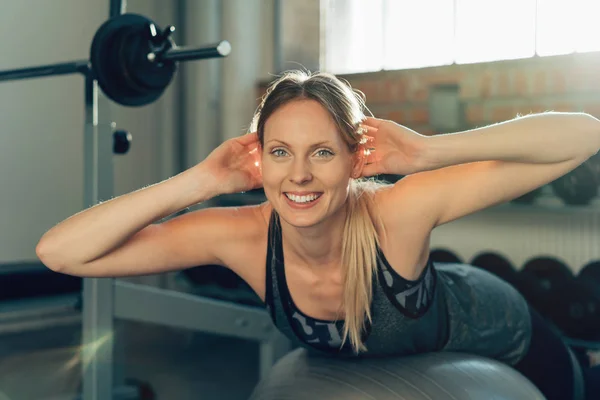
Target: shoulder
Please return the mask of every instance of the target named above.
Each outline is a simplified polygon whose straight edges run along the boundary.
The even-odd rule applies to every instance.
[[[264,299],[265,286],[266,260],[268,233],[268,225],[271,207],[267,202],[259,205],[235,207],[216,208],[212,211],[220,216],[219,232],[215,232],[218,237],[217,243],[213,242],[218,251],[221,264],[235,273],[250,286],[260,298]]]
[[[268,231],[268,225],[271,207],[267,202],[259,205],[236,207],[227,207],[215,209],[215,213],[218,213],[221,221],[221,226],[225,229],[220,233],[226,241],[233,245],[239,246],[242,245],[255,245],[257,240],[265,239]]]
[[[373,181],[363,181],[358,183],[358,192],[367,199],[367,204],[370,216],[377,230],[388,231],[395,226],[404,225],[409,222],[424,228],[430,226],[424,207],[422,207],[423,201],[419,198],[419,194],[410,190],[408,185],[402,185],[400,180],[395,184]]]
[[[267,240],[269,225],[269,220],[271,216],[272,207],[268,201],[257,205],[232,208],[229,212],[227,219],[228,224],[231,230],[231,236],[227,239],[239,246],[254,247],[258,245],[266,244]]]
[[[420,190],[414,186],[413,178],[409,176],[401,179],[394,184],[381,185],[372,195],[373,201],[373,215],[380,219],[381,223],[386,230],[397,228],[409,224],[414,229],[421,232],[429,232],[435,227],[433,213],[428,212],[428,206],[429,202],[425,195],[426,191]]]
[[[392,185],[383,185],[373,192],[370,210],[372,220],[378,235],[380,247],[389,264],[395,271],[406,279],[412,280],[420,276],[427,263],[432,227],[431,219],[427,215],[425,208],[414,193],[396,184]]]
[[[262,239],[266,240],[268,225],[263,216],[265,205],[229,207],[212,207],[204,208],[188,213],[176,218],[163,227],[173,233],[170,238],[178,252],[189,249],[191,253],[198,252],[200,248],[205,248],[207,252],[211,254],[211,263],[216,263],[238,272],[240,267],[238,260],[244,255],[247,259],[248,249],[255,245]]]

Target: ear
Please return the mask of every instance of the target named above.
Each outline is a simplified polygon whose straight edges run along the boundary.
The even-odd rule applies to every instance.
[[[352,158],[352,171],[351,178],[357,179],[361,177],[363,169],[365,165],[366,159],[364,152],[364,146],[361,144],[359,144],[357,150],[353,153]]]

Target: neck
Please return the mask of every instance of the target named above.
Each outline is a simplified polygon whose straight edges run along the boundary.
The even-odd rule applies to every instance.
[[[324,221],[315,226],[304,228],[297,228],[280,219],[282,237],[285,255],[286,260],[293,260],[309,267],[323,268],[328,266],[339,267],[341,257],[343,232],[346,215],[345,207]]]

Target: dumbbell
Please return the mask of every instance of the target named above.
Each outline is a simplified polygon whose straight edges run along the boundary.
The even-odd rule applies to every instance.
[[[592,159],[585,162],[565,175],[550,183],[552,189],[556,196],[563,200],[568,205],[580,206],[589,204],[598,194],[598,188],[600,176],[597,172],[600,168],[597,164],[597,160]]]
[[[542,189],[541,187],[533,190],[517,198],[516,198],[511,201],[512,203],[521,204],[533,204],[538,197],[542,194]]]
[[[575,276],[565,263],[550,257],[539,257],[531,260],[524,265],[521,274],[529,287],[526,291],[525,296],[532,306],[553,323],[565,335],[569,337],[584,340],[600,340],[600,297],[589,283]]]
[[[597,186],[598,185],[600,185],[600,152],[592,156],[585,162],[589,167],[592,171],[596,179]]]
[[[449,250],[445,249],[434,249],[430,251],[430,259],[432,262],[443,263],[463,263],[460,257],[459,257],[453,252]]]
[[[592,308],[595,312],[593,318],[582,328],[587,329],[588,335],[593,336],[589,340],[600,341],[600,260],[590,262],[582,268],[576,278],[576,280],[583,289],[586,294],[586,297],[592,299],[587,302],[587,307],[590,311]]]
[[[591,286],[595,288],[600,297],[600,260],[598,261],[593,261],[584,266],[580,271],[577,277],[578,280],[585,282]]]
[[[561,290],[554,293],[557,298],[553,303],[553,310],[551,310],[550,318],[555,324],[567,337],[581,340],[592,341],[600,341],[600,297],[594,288],[587,282],[576,279],[564,282],[561,286]]]
[[[573,274],[566,264],[552,257],[535,257],[526,262],[520,272],[521,291],[526,299],[543,315],[550,318],[553,310],[557,307],[556,303],[561,301],[560,294],[564,292],[566,283],[574,280]]]
[[[531,259],[525,263],[520,273],[537,279],[544,290],[551,291],[561,286],[565,282],[570,281],[574,279],[574,275],[565,263],[553,257],[537,257]]]
[[[487,271],[499,277],[514,287],[518,289],[520,284],[519,275],[510,261],[505,257],[499,254],[492,252],[484,252],[474,257],[470,264]]]

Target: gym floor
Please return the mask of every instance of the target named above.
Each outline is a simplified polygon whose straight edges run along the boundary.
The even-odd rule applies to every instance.
[[[116,358],[116,368],[121,368],[125,377],[147,383],[152,387],[157,399],[190,400],[230,400],[247,399],[258,379],[258,345],[253,342],[210,335],[180,331],[164,327],[128,322],[120,322],[116,329],[123,353]],[[72,399],[79,390],[81,370],[77,354],[77,344],[80,339],[80,326],[72,326],[34,332],[4,335],[0,341],[0,400],[61,400]]]

